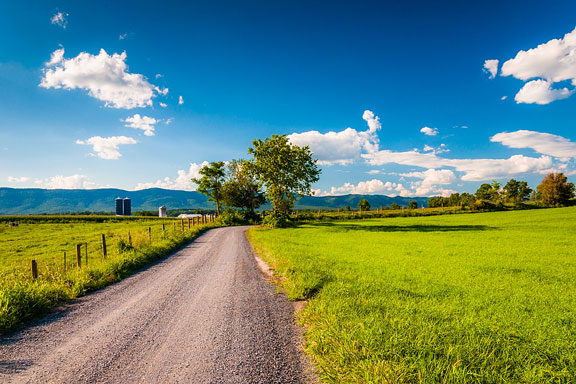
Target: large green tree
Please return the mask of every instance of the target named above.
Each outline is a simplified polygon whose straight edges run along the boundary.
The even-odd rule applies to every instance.
[[[273,207],[272,217],[281,220],[286,220],[292,207],[296,196],[312,195],[311,185],[318,180],[321,172],[316,163],[308,146],[300,147],[291,143],[285,135],[273,135],[265,140],[257,139],[252,142],[253,147],[249,148],[248,153],[254,157],[247,164],[247,168],[265,190],[267,196]]]
[[[224,206],[245,209],[254,215],[255,210],[265,203],[265,199],[263,194],[260,190],[258,183],[254,176],[248,172],[246,160],[234,160],[227,164],[227,169],[226,180],[222,187],[222,199]]]
[[[575,184],[568,182],[566,176],[562,173],[549,173],[537,187],[538,193],[545,204],[553,206],[558,206],[565,205],[570,199],[574,197],[575,189]]]
[[[216,202],[217,214],[220,216],[223,196],[223,190],[222,190],[225,179],[226,172],[225,171],[225,163],[221,161],[219,162],[212,162],[208,165],[201,168],[199,172],[201,177],[192,179],[192,181],[198,185],[197,191],[208,196],[210,201]]]

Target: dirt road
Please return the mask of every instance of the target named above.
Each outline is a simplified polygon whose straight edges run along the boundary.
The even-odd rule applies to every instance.
[[[243,227],[216,228],[204,234],[191,244],[165,260],[119,283],[76,301],[17,333],[0,338],[0,383],[8,383],[300,383],[306,381],[295,329],[291,304],[261,277]]]

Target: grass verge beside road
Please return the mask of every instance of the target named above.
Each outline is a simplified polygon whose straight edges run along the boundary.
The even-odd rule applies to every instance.
[[[209,224],[189,227],[173,220],[124,220],[113,218],[106,222],[82,221],[75,218],[68,222],[64,219],[38,223],[23,221],[19,226],[10,228],[4,224],[0,230],[0,334],[4,333],[32,318],[47,312],[50,308],[120,280],[147,265],[168,255],[192,240],[201,232],[217,225]],[[30,268],[30,259],[37,259],[39,275],[37,279],[32,278]],[[76,263],[75,244],[81,244],[82,267],[77,269]],[[101,234],[105,234],[107,239],[107,258],[103,257],[101,245]],[[66,268],[64,262],[63,252],[67,252]],[[88,247],[88,262],[86,265],[86,243]],[[164,223],[166,231],[161,231]],[[152,235],[150,239],[148,229]]]
[[[549,383],[572,383],[576,381],[576,223],[576,208],[570,208],[413,218],[398,218],[318,223],[287,229],[251,228],[249,236],[256,250],[282,278],[281,286],[292,300],[310,300],[298,317],[306,329],[306,350],[314,359],[324,382],[333,383]]]

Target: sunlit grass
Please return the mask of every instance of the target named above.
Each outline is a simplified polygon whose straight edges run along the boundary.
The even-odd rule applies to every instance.
[[[309,299],[309,304],[299,316],[306,328],[306,349],[315,359],[324,382],[337,383],[349,382],[498,383],[576,382],[576,208],[412,218],[393,218],[311,224],[291,229],[253,229],[249,234],[258,251],[285,279],[281,284],[291,299]]]
[[[107,222],[84,221],[74,218],[68,223],[66,219],[33,223],[28,218],[17,227],[10,228],[7,224],[0,225],[0,334],[9,330],[63,302],[80,296],[91,290],[97,289],[121,279],[148,264],[165,256],[190,241],[203,230],[215,225],[192,226],[189,230],[186,222],[183,229],[180,220],[123,220],[113,219]],[[33,281],[30,265],[32,259],[37,260],[39,277]],[[76,251],[76,244],[81,244],[81,268],[77,268]],[[106,236],[107,256],[103,255],[101,239],[102,234]],[[86,243],[88,247],[88,261],[86,261]],[[64,263],[64,252],[66,252],[66,263]],[[149,227],[151,232],[151,240],[149,236]]]

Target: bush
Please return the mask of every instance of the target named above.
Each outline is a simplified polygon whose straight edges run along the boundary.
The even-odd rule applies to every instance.
[[[260,218],[258,214],[254,212],[246,211],[241,211],[229,208],[226,208],[218,218],[220,223],[226,226],[244,225],[251,224],[257,224],[260,222]]]

